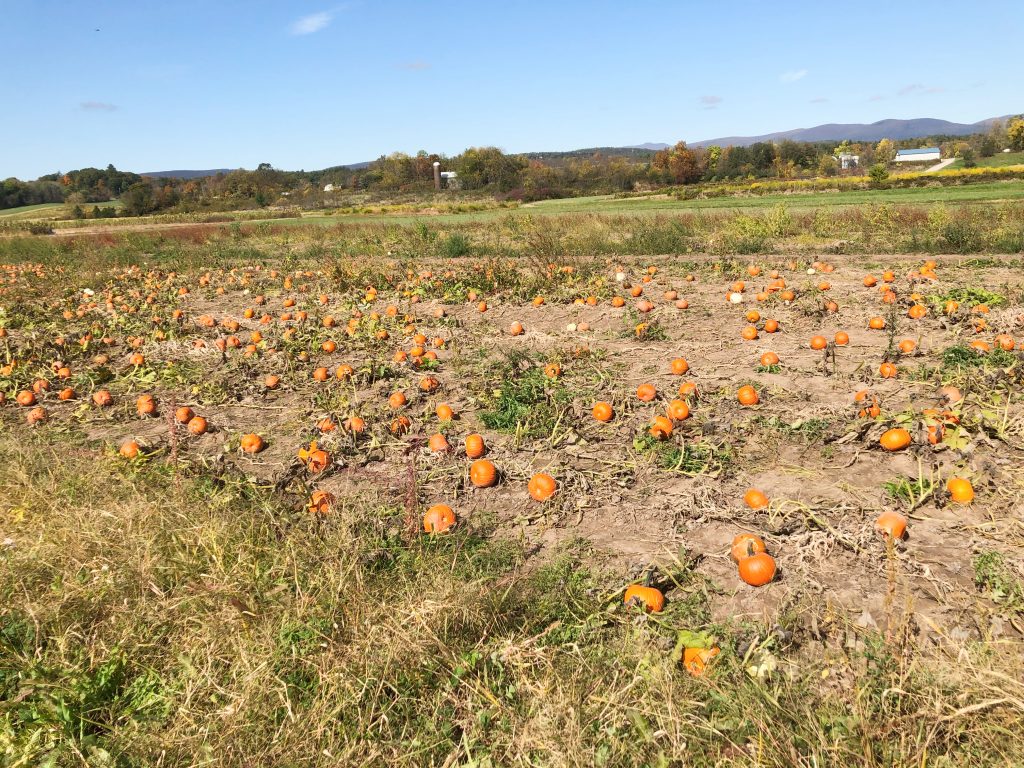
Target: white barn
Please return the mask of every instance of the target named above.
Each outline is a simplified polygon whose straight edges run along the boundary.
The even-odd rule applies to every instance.
[[[898,150],[893,162],[928,162],[941,160],[941,155],[939,147],[931,147],[927,148]]]

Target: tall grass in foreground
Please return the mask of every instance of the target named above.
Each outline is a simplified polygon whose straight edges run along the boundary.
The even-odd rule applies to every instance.
[[[947,642],[941,650],[917,650],[898,614],[884,633],[852,627],[818,600],[792,606],[777,626],[707,624],[715,591],[695,580],[658,623],[620,607],[594,553],[578,542],[547,565],[535,568],[518,546],[478,523],[442,538],[407,537],[401,523],[404,512],[370,490],[319,522],[269,490],[198,466],[176,471],[158,459],[134,468],[59,435],[0,433],[0,763],[9,766],[649,765],[870,766],[1010,765],[1020,762],[1019,735],[1024,724],[1024,665],[1019,646]],[[666,627],[715,631],[724,650],[707,677],[690,678],[670,656],[675,636]]]

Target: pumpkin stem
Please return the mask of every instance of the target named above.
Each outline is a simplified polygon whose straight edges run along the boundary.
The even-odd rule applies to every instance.
[[[642,575],[641,582],[644,587],[651,587],[656,569],[653,565],[649,565],[645,567]]]

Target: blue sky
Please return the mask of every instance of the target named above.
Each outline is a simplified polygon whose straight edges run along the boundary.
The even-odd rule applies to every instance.
[[[471,145],[497,145],[509,151],[552,150],[755,134],[832,122],[870,122],[885,118],[937,117],[966,123],[1024,109],[1021,44],[1024,39],[1024,2],[955,3],[685,2],[656,1],[486,2],[375,0],[277,2],[198,0],[0,0],[0,47],[5,65],[0,85],[0,176],[25,178],[91,165],[142,171],[254,166],[263,161],[284,169],[310,169],[366,160],[394,151],[456,153]],[[921,31],[898,31],[899,20],[922,19]]]

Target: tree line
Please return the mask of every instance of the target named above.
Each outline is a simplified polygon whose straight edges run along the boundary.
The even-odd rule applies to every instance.
[[[880,175],[899,149],[939,144],[945,157],[960,157],[966,167],[1005,148],[1024,151],[1024,119],[1017,117],[1004,124],[996,123],[986,132],[966,137],[936,136],[913,140],[869,142],[760,142],[745,146],[688,147],[684,141],[659,151],[606,149],[584,154],[579,151],[538,155],[508,154],[495,147],[472,147],[453,157],[421,151],[415,154],[393,153],[366,164],[334,167],[316,171],[282,171],[265,162],[253,170],[238,170],[194,179],[152,178],[118,170],[112,165],[47,175],[35,181],[5,180],[0,187],[0,208],[64,201],[75,204],[75,216],[111,216],[113,208],[94,205],[119,199],[126,215],[143,215],[160,211],[212,211],[294,204],[306,208],[339,205],[353,195],[385,197],[429,194],[434,190],[433,163],[457,174],[458,188],[471,195],[487,194],[502,199],[530,200],[655,189],[667,186],[767,178],[791,179],[830,176],[845,173],[837,159],[842,153],[859,156],[859,166]]]

